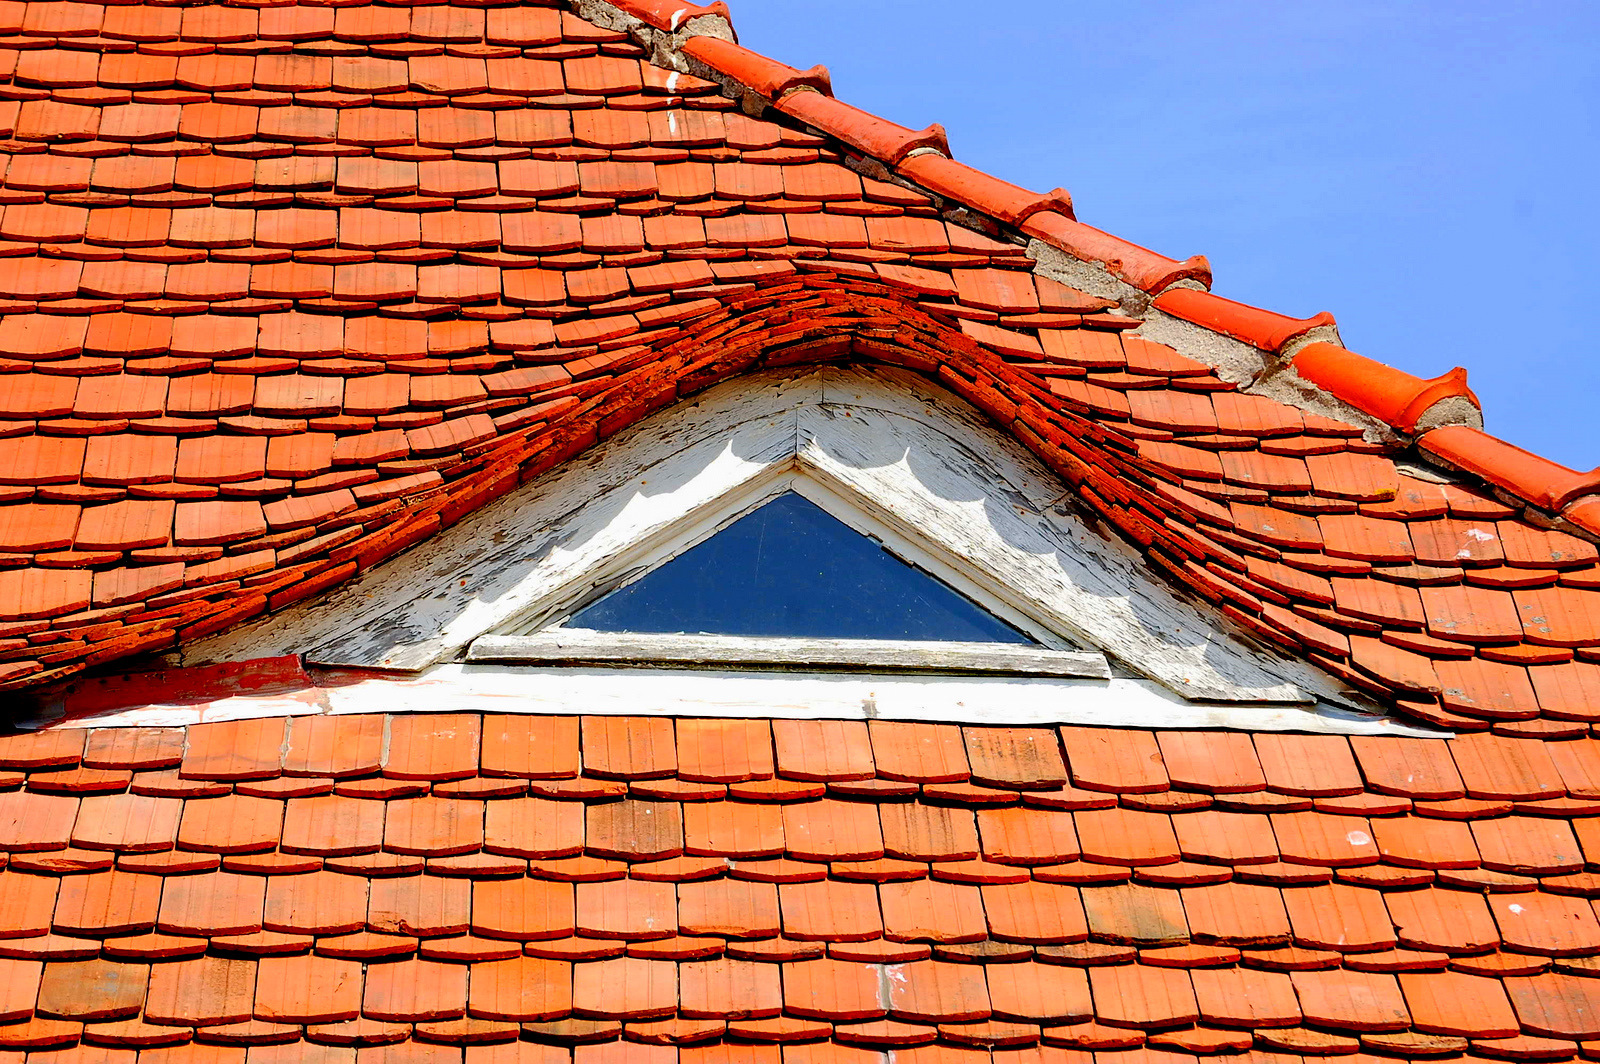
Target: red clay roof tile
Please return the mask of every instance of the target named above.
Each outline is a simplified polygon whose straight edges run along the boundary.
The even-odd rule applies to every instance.
[[[783,965],[783,1000],[785,1010],[797,1016],[849,1022],[879,1018],[886,1015],[888,1006],[877,970],[873,966],[826,959]]]
[[[1424,1032],[1484,1038],[1497,1038],[1514,1036],[1521,1030],[1499,981],[1453,972],[1436,973],[1403,973],[1398,978],[1416,1029]]]
[[[1164,731],[1156,733],[1161,755],[1172,784],[1182,790],[1228,793],[1250,792],[1264,788],[1267,784],[1256,751],[1249,736],[1237,733]]]
[[[1283,898],[1293,929],[1296,944],[1312,948],[1362,951],[1393,947],[1396,940],[1380,892],[1339,884],[1331,884],[1285,891]]]
[[[527,957],[492,961],[473,966],[470,996],[466,1004],[472,1016],[488,1019],[514,1020],[522,1022],[552,1020],[569,1014],[573,1000],[571,966],[565,962]]]
[[[1173,817],[1172,822],[1181,856],[1190,859],[1229,865],[1267,863],[1278,860],[1279,850],[1270,819],[1263,814],[1204,810]]]
[[[978,838],[974,814],[970,810],[917,804],[883,804],[878,812],[882,830],[883,852],[890,856],[909,860],[945,861],[975,858],[978,854]]]
[[[153,931],[156,922],[161,886],[160,877],[122,872],[113,870],[94,874],[69,876],[63,880],[51,929],[60,934],[101,936]]]
[[[159,931],[176,935],[245,935],[261,930],[266,881],[263,877],[235,875],[224,871],[206,874],[176,877],[164,883],[157,925]]]
[[[770,725],[763,721],[681,720],[676,723],[676,740],[679,758],[679,774],[682,779],[709,782],[731,782],[771,778],[775,769]]]
[[[801,940],[863,941],[880,937],[883,932],[883,920],[879,908],[877,890],[871,884],[820,880],[804,882],[780,882],[780,900],[784,935]]]
[[[1379,793],[1403,795],[1411,798],[1440,800],[1464,797],[1465,790],[1447,744],[1441,741],[1398,738],[1351,737],[1350,743],[1370,787]]]
[[[991,935],[1001,941],[1034,944],[1058,944],[1082,941],[1088,937],[1089,930],[1077,889],[1068,885],[1047,883],[1029,880],[1013,884],[997,884],[982,886],[981,893]]]
[[[1378,859],[1378,850],[1373,841],[1368,820],[1361,817],[1335,816],[1319,812],[1295,812],[1274,815],[1271,819],[1281,854],[1286,862],[1336,867],[1373,863]]]
[[[878,889],[885,937],[896,942],[969,942],[983,940],[988,932],[979,888],[930,879],[883,883]]]
[[[1547,973],[1524,978],[1507,978],[1503,982],[1513,1007],[1525,1030],[1534,1034],[1562,1038],[1593,1038],[1600,1030],[1593,1018],[1597,988],[1581,977],[1565,974]]]
[[[1580,870],[1582,858],[1571,828],[1565,821],[1534,817],[1511,817],[1472,822],[1471,827],[1486,868],[1521,874],[1561,874]]]
[[[1089,974],[1092,991],[1097,1002],[1105,1001],[1109,1004],[1098,1009],[1099,1018],[1113,1026],[1156,1028],[1185,1025],[1198,1019],[1199,1014],[1188,972],[1181,970],[1124,965],[1089,969]]]
[[[292,798],[286,802],[280,846],[285,853],[313,854],[320,856],[339,856],[376,852],[383,842],[384,812],[376,803],[339,795],[323,795],[312,797]]]
[[[584,846],[584,808],[580,805],[532,798],[490,802],[485,809],[485,849],[492,853],[529,858],[551,858],[578,855]]]
[[[527,879],[476,880],[472,885],[473,903],[472,931],[489,937],[518,940],[561,938],[575,933],[573,885],[550,881]]]
[[[1430,868],[1476,868],[1481,860],[1471,829],[1466,823],[1446,821],[1425,821],[1415,818],[1374,818],[1371,822],[1371,830],[1382,858],[1387,862],[1407,867]]]
[[[1119,808],[1076,812],[1074,817],[1083,855],[1088,860],[1112,864],[1134,866],[1167,864],[1179,859],[1179,847],[1173,831],[1172,817],[1162,814]]]
[[[572,1009],[579,1016],[633,1020],[666,1016],[675,1011],[677,1004],[677,965],[664,961],[652,961],[625,957],[599,961],[577,966],[573,972]]]
[[[172,848],[175,844],[182,804],[179,800],[128,794],[89,796],[81,800],[78,820],[73,829],[71,839],[73,845],[93,849],[106,849],[129,853],[156,852]]]
[[[672,774],[676,767],[676,753],[672,721],[663,719],[584,717],[583,726],[584,771],[603,778],[634,779],[661,778]]]
[[[270,877],[266,894],[263,926],[265,930],[330,935],[354,932],[365,926],[367,909],[367,883],[362,879],[331,872],[314,872],[306,874]]]
[[[484,810],[482,802],[432,797],[420,797],[395,800],[387,806],[384,833],[384,848],[394,853],[427,856],[442,856],[471,852],[482,846]]]
[[[1290,975],[1306,1021],[1321,1026],[1360,1031],[1400,1030],[1410,1025],[1411,1019],[1395,976],[1391,974],[1337,970],[1297,971]]]
[[[1197,942],[1239,946],[1272,946],[1288,943],[1290,936],[1290,926],[1279,890],[1270,886],[1236,883],[1186,887],[1182,892],[1182,902],[1188,925]]]
[[[405,876],[397,878],[374,879],[370,883],[367,918],[370,931],[430,938],[464,934],[468,928],[473,885],[469,880],[429,876]]]
[[[1098,941],[1147,946],[1179,944],[1190,936],[1180,899],[1173,892],[1139,884],[1117,884],[1109,886],[1082,887],[1081,895],[1091,936]]]
[[[1347,741],[1343,737],[1282,734],[1262,734],[1254,737],[1254,743],[1269,789],[1280,793],[1307,796],[1323,796],[1359,793],[1363,785]]]
[[[288,957],[266,957],[259,962],[255,1000],[255,1017],[262,1020],[295,1023],[327,1023],[356,1018],[360,1010],[362,973],[360,963],[311,955]]]
[[[774,884],[726,879],[714,879],[701,882],[683,883],[678,886],[678,926],[681,933],[688,935],[720,935],[735,938],[766,938],[779,934],[780,926],[777,889]]]
[[[180,849],[227,854],[259,852],[273,849],[283,834],[284,802],[233,794],[210,799],[186,802],[179,826],[177,843]]]
[[[79,809],[79,798],[63,796],[53,796],[17,791],[0,793],[0,847],[15,852],[55,850],[66,847]]]
[[[384,776],[397,779],[451,780],[474,776],[478,769],[480,734],[480,718],[455,714],[442,715],[411,715],[392,720],[387,739],[387,753],[382,768]]]
[[[245,1022],[252,1017],[257,964],[254,959],[207,956],[152,966],[145,1011],[146,1016],[152,1023],[189,1024],[212,1026]]]
[[[1467,795],[1476,798],[1536,799],[1556,797],[1565,792],[1560,775],[1543,746],[1487,734],[1474,734],[1461,737],[1451,742],[1450,749],[1466,787]]]
[[[1159,749],[1151,733],[1116,729],[1067,727],[1060,730],[1073,785],[1090,790],[1135,793],[1150,793],[1167,789],[1169,782]]]
[[[362,1014],[372,1019],[399,1021],[424,1021],[456,1018],[464,1015],[467,1001],[467,967],[424,960],[403,960],[397,962],[369,966],[363,994]]]
[[[976,812],[984,860],[1027,865],[1059,863],[1076,859],[1080,854],[1073,820],[1069,813],[1054,810],[1015,807],[999,809],[984,809]]]

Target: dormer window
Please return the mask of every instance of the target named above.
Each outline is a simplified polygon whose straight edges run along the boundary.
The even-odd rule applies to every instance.
[[[362,670],[363,682],[328,693],[338,712],[436,710],[438,697],[479,710],[728,716],[869,717],[1020,723],[1046,722],[1360,732],[1407,729],[1355,700],[1325,673],[1222,628],[1213,608],[1180,598],[1129,545],[1095,530],[1074,506],[1071,489],[1012,437],[946,390],[903,370],[827,366],[766,371],[728,382],[670,407],[483,508],[417,548],[404,564],[369,571],[325,600],[198,647],[195,661],[298,652],[314,668]]]

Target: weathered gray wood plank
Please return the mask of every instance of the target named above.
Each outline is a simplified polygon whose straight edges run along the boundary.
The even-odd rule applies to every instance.
[[[671,664],[686,667],[754,666],[803,668],[832,667],[861,670],[976,673],[1110,679],[1111,672],[1103,654],[1010,645],[953,641],[921,643],[878,640],[819,639],[764,637],[760,638],[685,634],[606,633],[567,629],[556,629],[529,636],[484,636],[471,643],[466,660],[478,662]]]

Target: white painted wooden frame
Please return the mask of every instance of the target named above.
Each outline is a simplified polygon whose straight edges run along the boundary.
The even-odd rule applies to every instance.
[[[1021,645],[972,642],[729,636],[722,635],[613,632],[560,627],[529,635],[482,636],[469,644],[467,661],[533,664],[599,664],[707,669],[760,668],[813,671],[820,668],[877,672],[993,673],[1110,680],[1112,674],[1104,655],[1098,652],[1066,651]]]
[[[1119,665],[1194,701],[1310,704],[1320,699],[1357,708],[1332,679],[1304,662],[1259,649],[1228,630],[1219,614],[1179,598],[1126,543],[1091,530],[1076,514],[1069,489],[1034,456],[957,397],[921,378],[895,370],[824,367],[765,373],[730,382],[663,411],[472,515],[401,558],[360,577],[328,596],[190,648],[181,657],[188,664],[301,652],[314,664],[414,671],[461,658],[469,642],[483,634],[527,634],[558,622],[586,603],[685,550],[772,497],[793,489],[1055,650],[1102,649]]]

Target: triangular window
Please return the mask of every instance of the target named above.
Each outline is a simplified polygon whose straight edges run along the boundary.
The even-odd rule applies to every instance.
[[[574,628],[627,633],[693,633],[730,636],[982,642],[1032,644],[1023,633],[796,493],[788,492],[752,511],[693,548],[575,613],[567,625]]]

